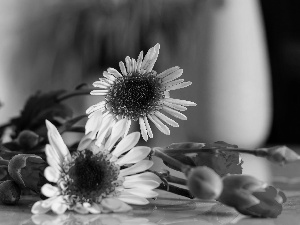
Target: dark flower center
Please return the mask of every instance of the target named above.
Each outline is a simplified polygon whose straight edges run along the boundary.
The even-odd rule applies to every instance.
[[[98,152],[100,153],[94,155],[91,150],[86,150],[77,152],[71,157],[75,160],[71,164],[67,174],[66,173],[67,189],[65,194],[77,196],[77,200],[81,201],[98,202],[103,197],[113,192],[118,184],[114,184],[113,182],[116,181],[119,173],[119,167],[109,161],[110,156],[103,152]]]
[[[117,79],[112,87],[110,92],[106,98],[107,102],[107,106],[115,115],[125,117],[129,119],[137,120],[140,116],[144,116],[156,110],[160,107],[159,100],[163,98],[163,92],[161,86],[161,79],[156,77],[156,72],[152,71],[152,72],[144,74],[133,73],[127,76],[121,77]]]
[[[96,163],[96,161],[92,159],[89,155],[83,159],[82,155],[76,159],[75,164],[70,170],[69,174],[72,179],[73,177],[74,183],[74,185],[83,190],[90,190],[97,189],[103,183],[103,179],[106,175],[103,173],[101,165]]]

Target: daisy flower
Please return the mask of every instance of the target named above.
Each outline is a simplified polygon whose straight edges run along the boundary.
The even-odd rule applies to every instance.
[[[130,121],[138,121],[143,139],[147,141],[148,137],[152,138],[153,134],[149,123],[149,119],[163,134],[170,135],[170,130],[165,124],[175,127],[179,127],[178,123],[161,112],[166,113],[176,118],[183,120],[188,118],[179,111],[186,111],[186,106],[196,106],[194,102],[184,100],[176,99],[170,97],[170,91],[186,87],[192,84],[190,81],[186,82],[182,79],[177,79],[182,75],[183,70],[176,66],[166,70],[158,74],[153,68],[158,56],[160,45],[156,43],[155,47],[151,47],[143,59],[143,52],[141,52],[136,60],[127,56],[125,59],[125,64],[121,61],[119,65],[121,73],[115,69],[109,68],[103,74],[104,78],[99,78],[99,81],[94,82],[93,86],[100,89],[91,91],[91,95],[100,95],[105,97],[105,100],[98,103],[88,108],[86,114],[92,114],[97,111],[108,112],[106,116],[111,118],[111,120],[118,120],[124,118]]]
[[[95,145],[96,141],[84,137],[80,143],[77,151],[71,154],[55,126],[48,121],[46,123],[48,131],[49,145],[46,145],[46,155],[49,166],[45,169],[44,174],[49,182],[42,187],[41,191],[48,199],[39,201],[34,204],[32,208],[32,213],[37,214],[45,213],[50,210],[58,214],[62,214],[67,210],[73,210],[82,214],[91,213],[126,212],[132,208],[129,204],[142,205],[149,203],[148,198],[154,198],[159,194],[152,190],[159,186],[161,181],[155,174],[146,171],[153,165],[152,161],[145,159],[152,150],[148,147],[141,146],[135,147],[140,137],[140,132],[134,132],[122,138],[124,135],[126,124],[126,120],[124,119],[117,122],[107,133],[101,144]]]

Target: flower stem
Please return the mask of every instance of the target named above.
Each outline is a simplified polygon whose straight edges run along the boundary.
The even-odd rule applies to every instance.
[[[80,95],[89,95],[92,90],[95,90],[93,89],[80,89],[82,90],[77,90],[68,92],[63,94],[56,98],[58,99],[55,99],[59,102],[60,102],[69,98],[74,97]]]
[[[1,158],[0,161],[0,165],[3,165],[8,166],[9,162],[9,160],[6,160]]]
[[[158,188],[159,189],[167,191],[178,195],[183,196],[188,198],[193,199],[194,197],[187,189],[175,186],[175,185],[168,184],[167,186],[162,183]]]
[[[71,119],[65,122],[58,130],[60,133],[61,134],[67,131],[78,132],[84,132],[84,127],[77,127],[79,126],[74,127],[72,126],[81,120],[87,117],[87,115],[85,114],[83,115],[81,115]]]
[[[176,184],[185,185],[187,184],[187,180],[186,179],[177,177],[170,174],[170,171],[166,170],[165,170],[161,172],[155,171],[151,171],[151,170],[149,171],[155,174],[160,177],[161,180],[167,182],[175,183]]]
[[[182,163],[179,161],[168,155],[161,151],[162,148],[158,147],[154,147],[152,150],[151,156],[155,156],[158,157],[167,162],[171,165],[175,167],[185,174],[186,174],[190,171],[191,167]]]
[[[182,185],[186,185],[187,184],[187,180],[185,179],[170,175],[166,177],[165,177],[167,181],[173,183]]]
[[[210,152],[216,152],[220,151],[227,152],[236,152],[250,154],[257,156],[263,157],[267,155],[267,153],[266,152],[261,150],[262,149],[253,149],[255,150],[240,148],[208,148],[202,147],[204,148],[189,148],[185,149],[183,148],[179,149],[161,148],[160,147],[160,151],[166,154],[186,154],[191,153]]]

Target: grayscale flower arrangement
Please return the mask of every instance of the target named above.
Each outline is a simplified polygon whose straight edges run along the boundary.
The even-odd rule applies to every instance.
[[[286,200],[285,194],[280,190],[251,176],[242,174],[242,161],[240,152],[264,158],[281,165],[299,160],[300,156],[286,146],[252,149],[246,149],[221,141],[213,143],[173,143],[166,147],[137,146],[141,136],[145,141],[154,137],[151,127],[155,127],[164,134],[170,135],[169,126],[176,127],[180,126],[174,119],[186,120],[187,118],[182,112],[189,106],[196,106],[196,103],[186,100],[171,98],[171,91],[187,87],[192,83],[179,78],[183,75],[183,70],[176,66],[159,73],[153,70],[154,66],[159,54],[160,45],[156,44],[144,56],[142,51],[136,59],[125,57],[125,63],[120,62],[120,71],[110,68],[103,72],[103,77],[93,83],[94,89],[80,87],[73,91],[60,90],[47,93],[37,93],[28,99],[19,117],[13,119],[0,127],[1,140],[0,151],[0,198],[3,203],[9,205],[16,205],[21,197],[26,194],[33,194],[42,198],[33,205],[31,210],[33,214],[42,214],[51,211],[60,215],[71,210],[81,214],[117,213],[130,211],[133,205],[145,205],[159,197],[158,189],[163,190],[192,199],[215,200],[235,209],[242,214],[254,217],[276,217],[281,214],[283,204]],[[104,96],[104,100],[88,108],[85,115],[73,117],[72,109],[65,104],[63,100],[85,94]],[[182,172],[185,178],[172,175],[168,170],[160,171],[152,171],[153,157],[161,158],[167,167]],[[68,147],[61,135],[67,132],[82,132],[82,139]],[[132,123],[138,123],[140,132],[129,132]],[[87,119],[84,127],[76,125],[79,121]]]

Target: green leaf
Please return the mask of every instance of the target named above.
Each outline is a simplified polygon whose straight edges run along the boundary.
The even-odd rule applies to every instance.
[[[33,131],[37,133],[41,136],[46,134],[45,130],[41,131],[41,127],[45,127],[45,120],[48,120],[56,125],[62,125],[56,118],[66,119],[71,118],[73,113],[70,107],[56,100],[58,96],[59,96],[66,91],[62,90],[57,90],[59,91],[54,91],[46,93],[37,92],[37,93],[29,98],[26,103],[22,111],[20,116],[11,120],[11,125],[16,126],[16,135],[23,130],[27,129]]]
[[[242,174],[242,166],[243,162],[240,158],[239,153],[229,152],[201,152],[190,158],[194,161],[194,162],[196,166],[205,166],[209,167],[222,177],[228,174]]]

